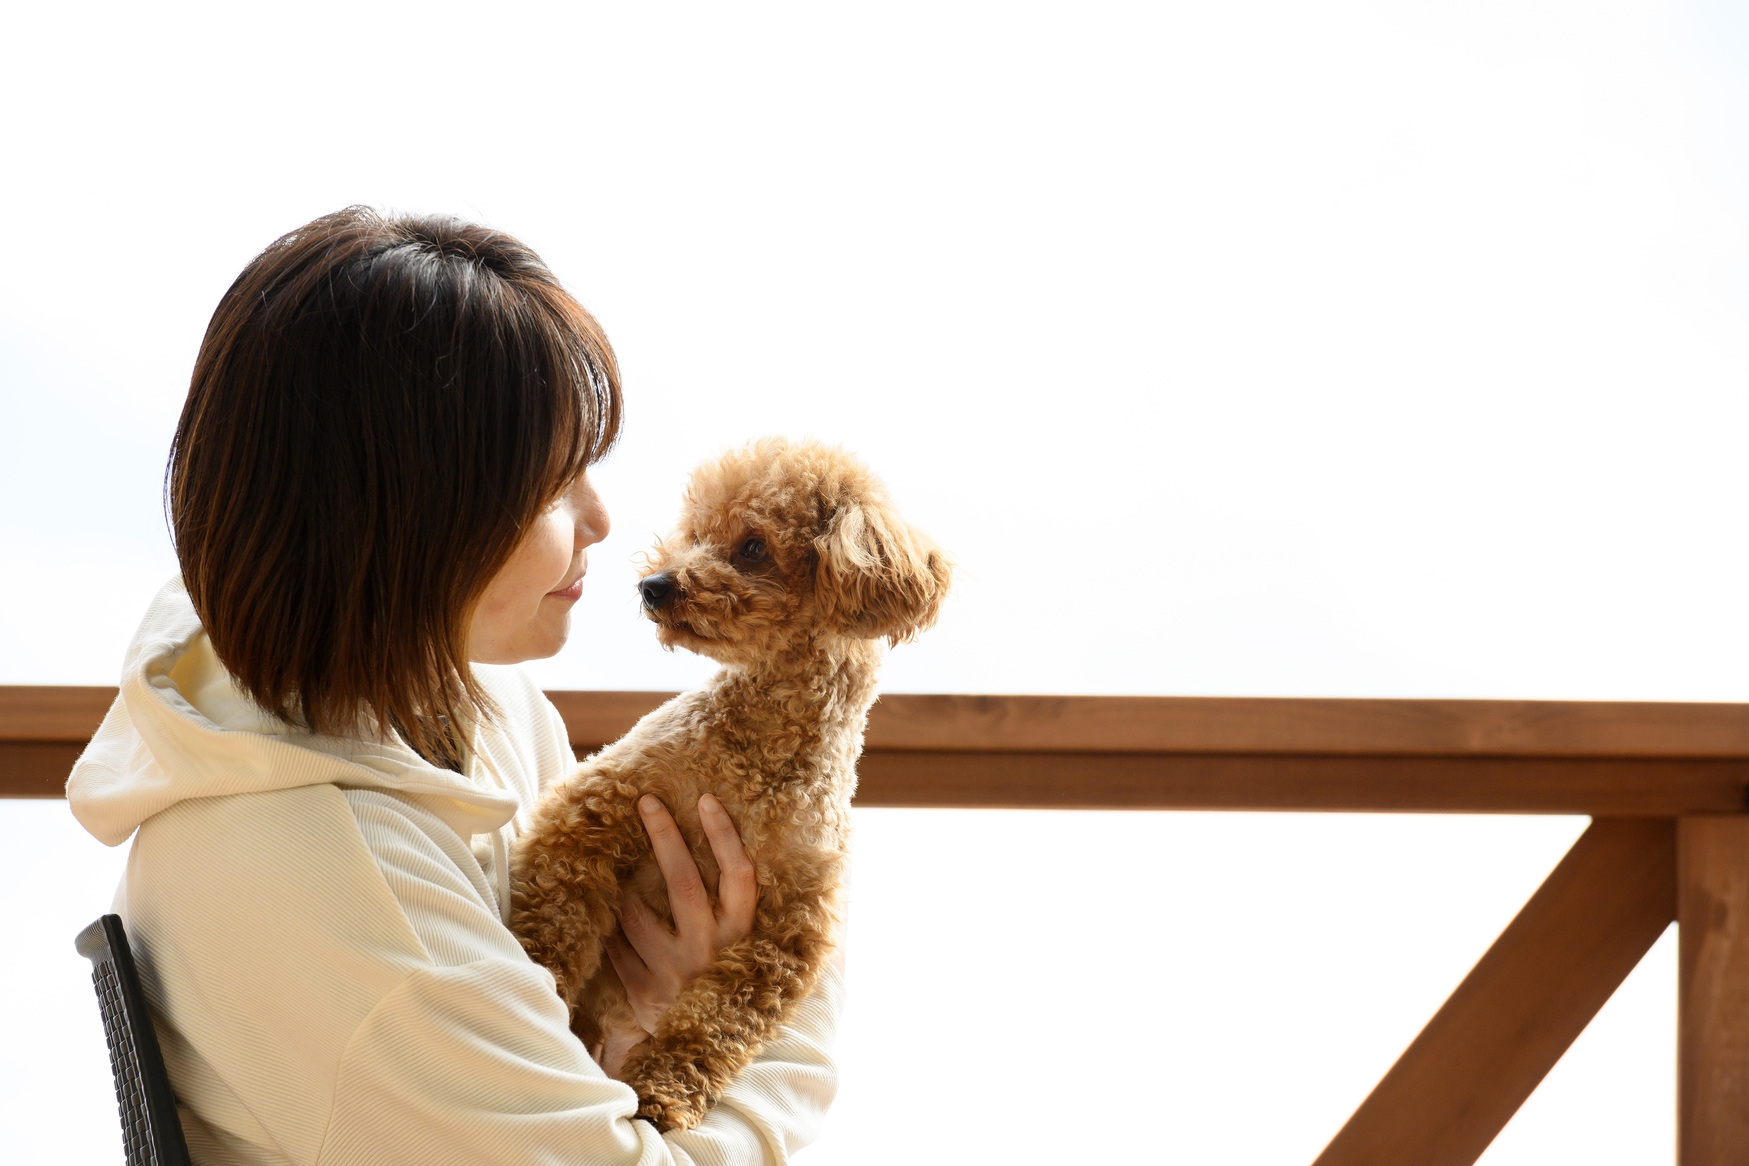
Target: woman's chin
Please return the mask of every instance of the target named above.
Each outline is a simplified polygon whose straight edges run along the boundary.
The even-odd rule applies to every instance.
[[[490,645],[484,649],[470,652],[470,661],[477,664],[500,665],[512,665],[532,660],[550,658],[563,649],[568,639],[570,614],[568,606],[563,612],[534,622],[516,637]]]
[[[570,618],[567,610],[560,625],[546,634],[538,645],[532,646],[530,653],[523,658],[528,660],[549,658],[559,653],[565,646],[568,640]]]

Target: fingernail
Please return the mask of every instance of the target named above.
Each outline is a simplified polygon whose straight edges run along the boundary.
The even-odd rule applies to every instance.
[[[661,803],[654,795],[645,794],[639,801],[639,807],[642,812],[646,814],[654,814],[660,809]]]
[[[722,812],[722,808],[715,796],[708,794],[701,795],[698,804],[701,810],[706,812],[717,813]]]

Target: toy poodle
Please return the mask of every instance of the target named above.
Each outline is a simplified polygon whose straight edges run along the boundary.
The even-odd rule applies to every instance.
[[[590,1045],[631,1023],[631,1009],[604,947],[618,927],[622,893],[636,896],[656,918],[672,922],[664,881],[637,809],[641,795],[655,794],[676,819],[714,899],[719,872],[696,810],[701,794],[712,793],[734,819],[758,881],[753,932],[721,950],[708,970],[689,984],[619,1073],[639,1093],[640,1113],[661,1129],[693,1127],[814,984],[833,952],[844,885],[855,769],[886,643],[904,642],[933,623],[950,584],[951,564],[929,539],[900,518],[871,472],[841,449],[768,437],[697,468],[690,479],[678,529],[657,546],[639,583],[643,607],[665,648],[685,647],[723,665],[705,686],[671,699],[547,791],[512,853],[512,928],[532,958],[550,970],[572,1011],[572,1028]]]

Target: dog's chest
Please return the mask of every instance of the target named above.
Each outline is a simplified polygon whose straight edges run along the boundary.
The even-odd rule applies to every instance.
[[[736,824],[748,855],[764,882],[783,872],[816,872],[829,883],[842,864],[849,846],[851,798],[866,715],[866,701],[828,699],[815,704],[785,702],[785,716],[742,686],[721,685],[685,694],[648,717],[632,734],[599,756],[591,784],[597,794],[611,800],[648,793],[659,797],[671,812],[714,899],[720,873],[699,819],[697,801],[705,792],[717,797]],[[662,914],[668,915],[665,880],[647,849],[624,885]]]
[[[850,839],[850,815],[847,797],[810,800],[787,798],[763,798],[752,801],[719,794],[719,798],[738,826],[744,848],[762,884],[793,877],[781,872],[810,871],[823,882],[832,883],[847,857]],[[720,871],[713,849],[703,831],[696,808],[696,798],[683,811],[674,815],[713,903],[717,900]],[[646,853],[623,885],[671,923],[666,881],[652,854]]]

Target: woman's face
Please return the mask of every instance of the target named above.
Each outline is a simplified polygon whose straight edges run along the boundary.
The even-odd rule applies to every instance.
[[[538,516],[510,558],[486,586],[470,618],[468,652],[470,661],[487,664],[509,664],[555,655],[567,641],[571,608],[581,596],[587,564],[586,548],[601,541],[609,532],[609,517],[586,475],[579,475],[565,493]]]

